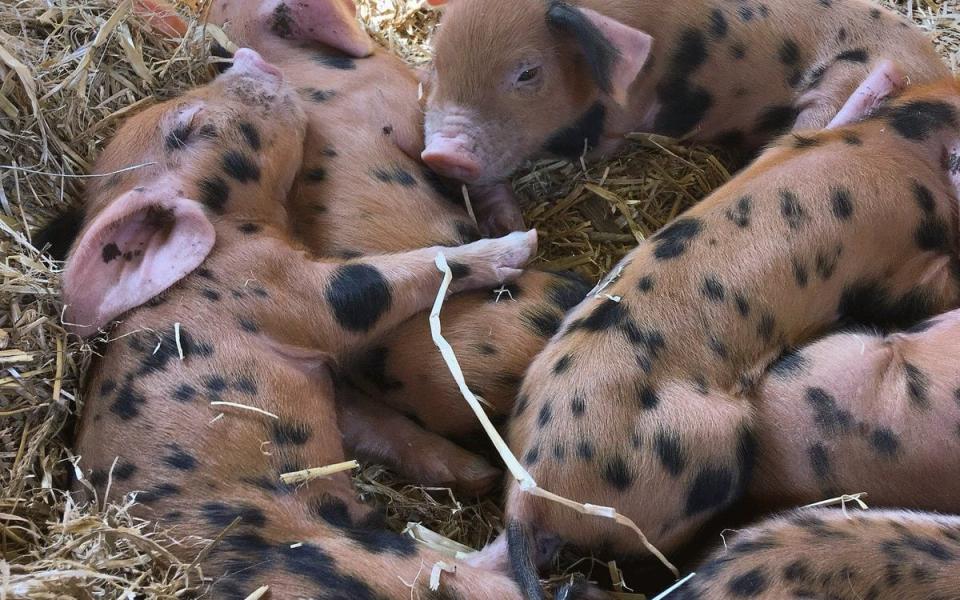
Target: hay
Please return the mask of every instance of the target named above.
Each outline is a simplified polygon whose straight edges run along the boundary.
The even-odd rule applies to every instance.
[[[0,588],[7,598],[118,597],[130,592],[150,598],[175,597],[201,581],[198,566],[177,561],[167,549],[181,544],[201,552],[211,541],[177,537],[129,515],[129,499],[107,496],[92,506],[75,506],[62,489],[73,468],[69,445],[79,388],[92,351],[66,335],[59,322],[58,267],[40,256],[30,242],[37,227],[79,199],[83,179],[99,149],[125,115],[208,79],[212,74],[200,27],[193,27],[184,40],[166,39],[124,12],[130,0],[5,0],[0,9],[0,253],[0,438]],[[684,146],[642,135],[616,160],[587,166],[545,160],[515,177],[529,223],[538,227],[549,266],[575,268],[596,280],[628,249],[727,179],[730,159],[705,146]],[[361,496],[387,505],[389,522],[398,530],[413,521],[476,549],[502,529],[501,513],[493,498],[461,503],[449,491],[399,485],[386,469],[368,464],[354,477]],[[360,15],[378,41],[418,65],[428,61],[427,38],[437,16],[411,0],[359,0]],[[955,70],[960,64],[960,1],[899,0],[898,7],[936,35],[936,43]],[[564,567],[553,580],[563,580]]]

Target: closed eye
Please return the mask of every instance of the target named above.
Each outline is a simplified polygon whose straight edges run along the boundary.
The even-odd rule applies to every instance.
[[[167,134],[165,141],[165,146],[168,151],[173,151],[185,148],[190,135],[192,132],[192,123],[180,123],[174,130]]]

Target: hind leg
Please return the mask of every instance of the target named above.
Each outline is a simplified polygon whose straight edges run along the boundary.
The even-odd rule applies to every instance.
[[[844,493],[867,492],[869,504],[960,512],[960,422],[960,365],[953,359],[960,351],[960,309],[923,322],[907,332],[884,336],[867,332],[835,334],[791,354],[772,366],[761,387],[758,408],[759,451],[757,473],[751,488],[752,494],[765,504],[805,504]]]

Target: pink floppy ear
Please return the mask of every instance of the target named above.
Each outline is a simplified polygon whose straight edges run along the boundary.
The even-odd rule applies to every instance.
[[[647,63],[654,41],[650,35],[591,9],[575,7],[565,2],[555,0],[548,6],[547,17],[548,23],[558,30],[572,36],[584,54],[592,75],[599,87],[623,107],[627,104],[629,88]]]
[[[140,188],[126,193],[112,202],[85,230],[67,262],[63,278],[63,297],[65,305],[65,322],[79,335],[90,335],[123,313],[144,303],[165,290],[195,269],[208,255],[215,243],[215,231],[198,202],[177,196],[168,188],[147,190]]]
[[[362,58],[371,55],[374,49],[373,41],[361,28],[356,18],[356,6],[352,0],[280,0],[271,11],[270,22],[272,31],[282,37],[315,41],[328,45],[354,57]]]

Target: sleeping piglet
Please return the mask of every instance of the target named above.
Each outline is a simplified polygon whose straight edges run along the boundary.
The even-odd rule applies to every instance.
[[[877,92],[881,93],[906,81],[922,84],[949,74],[925,36],[907,20],[866,1],[726,0],[586,0],[573,3],[537,0],[455,0],[446,8],[434,42],[434,60],[426,108],[424,161],[439,173],[475,184],[492,184],[508,177],[525,159],[548,155],[575,158],[588,149],[599,155],[615,150],[628,132],[640,131],[755,148],[788,129],[825,127],[868,73],[876,70]],[[516,209],[502,202],[480,207],[512,214]]]

